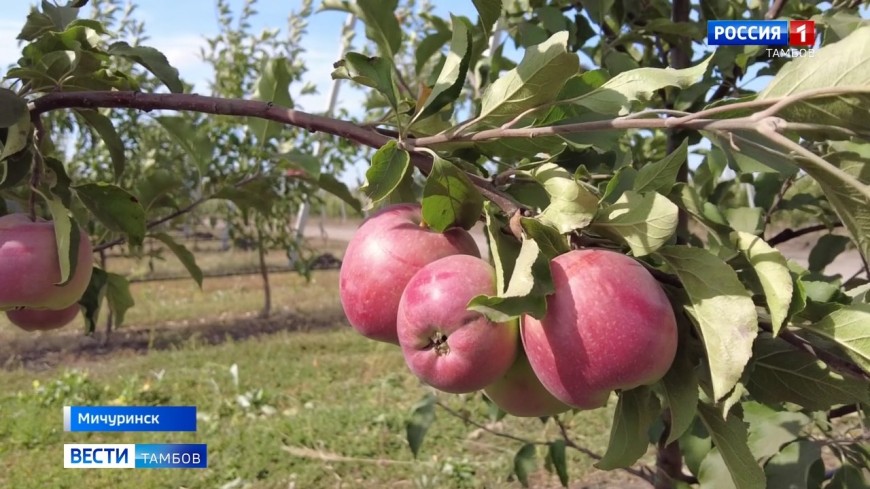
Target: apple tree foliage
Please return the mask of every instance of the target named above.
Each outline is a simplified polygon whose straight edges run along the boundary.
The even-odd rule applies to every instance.
[[[644,265],[661,283],[679,317],[680,347],[671,371],[656,385],[618,393],[609,446],[603,455],[582,449],[559,418],[562,438],[518,446],[514,475],[524,484],[540,459],[567,485],[566,449],[584,450],[603,469],[624,468],[662,487],[867,487],[868,437],[842,436],[843,429],[860,421],[870,400],[870,86],[870,23],[859,15],[869,2],[815,2],[472,0],[474,16],[435,16],[428,4],[394,0],[326,0],[314,6],[304,1],[299,20],[315,9],[346,11],[364,24],[366,40],[335,63],[332,76],[367,89],[366,120],[358,123],[292,110],[305,58],[296,46],[305,29],[301,19],[287,41],[267,32],[257,39],[247,22],[256,2],[247,2],[235,26],[225,1],[218,1],[222,30],[203,53],[217,73],[209,96],[192,93],[163,54],[148,46],[142,28],[112,2],[96,2],[90,18],[79,0],[60,5],[45,0],[29,14],[19,36],[24,45],[18,63],[5,71],[0,97],[0,197],[54,219],[64,271],[76,267],[68,245],[74,222],[86,228],[99,249],[122,245],[139,254],[154,239],[176,254],[199,282],[202,278],[192,253],[157,227],[211,200],[231,201],[226,214],[255,221],[250,229],[261,238],[299,199],[321,188],[359,208],[360,204],[333,175],[362,155],[371,155],[363,189],[372,207],[393,202],[420,201],[427,226],[440,231],[483,222],[497,274],[498,294],[473,298],[469,307],[497,320],[523,315],[544,316],[553,286],[547,262],[574,247],[601,247],[626,253]],[[704,42],[707,19],[782,18],[815,20],[819,39],[813,57],[788,59],[759,46],[707,47]],[[104,297],[118,316],[133,304],[124,278],[99,270],[82,302],[92,321]],[[416,456],[435,417],[436,397],[428,396],[416,406],[407,425],[408,442]],[[810,251],[808,268],[786,258],[777,246],[815,231],[824,231]],[[855,249],[864,264],[849,276],[831,275],[825,269],[840,253]],[[637,464],[651,444],[658,450],[655,469]],[[827,471],[821,457],[823,447],[834,456],[836,469]],[[754,76],[770,77],[763,83],[746,83]]]

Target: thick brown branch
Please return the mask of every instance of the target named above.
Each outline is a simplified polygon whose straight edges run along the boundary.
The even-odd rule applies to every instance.
[[[194,94],[157,94],[133,92],[86,91],[82,92],[60,92],[48,94],[34,100],[30,104],[32,117],[37,117],[41,114],[53,110],[71,108],[129,108],[147,111],[160,110],[191,111],[210,114],[261,118],[305,129],[311,132],[322,132],[347,139],[378,149],[392,139],[368,127],[359,126],[351,122],[312,114],[259,101],[213,97]],[[499,191],[488,181],[476,175],[468,174],[471,180],[486,198],[491,200],[509,215],[521,207],[512,199]],[[427,155],[415,154],[411,161],[424,173],[431,171],[432,161]]]

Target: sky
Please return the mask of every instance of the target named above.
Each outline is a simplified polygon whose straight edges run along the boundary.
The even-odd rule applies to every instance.
[[[194,84],[194,92],[207,93],[212,69],[200,59],[200,48],[206,45],[204,38],[218,34],[218,24],[215,0],[138,0],[137,17],[144,21],[148,39],[141,44],[154,47],[163,52],[185,81]],[[303,56],[308,69],[303,81],[313,83],[317,88],[317,93],[310,95],[298,94],[304,82],[290,88],[297,108],[311,112],[323,112],[327,109],[333,63],[339,59],[340,34],[347,13],[334,11],[323,11],[312,15],[302,45],[306,52]],[[36,2],[24,0],[3,0],[3,7],[0,11],[0,74],[20,56],[21,45],[16,38],[31,7]],[[265,29],[280,29],[285,32],[289,13],[300,9],[301,0],[260,0],[256,6],[258,14],[252,21],[252,31],[258,33]],[[352,114],[361,112],[363,93],[345,81],[340,88],[338,106],[347,108]],[[453,13],[476,19],[476,12],[471,2],[448,2]],[[366,168],[364,165],[354,165],[341,179],[354,186],[361,182]],[[366,40],[362,24],[357,22],[357,32],[353,42],[357,48]],[[235,13],[241,10],[244,0],[226,0]],[[447,16],[448,9],[441,6],[435,7],[435,14]],[[86,16],[91,6],[86,6],[81,16]],[[315,10],[319,5],[321,0],[314,0]]]
[[[194,84],[194,92],[207,93],[211,70],[199,57],[200,47],[205,46],[205,37],[215,35],[218,30],[215,0],[140,0],[137,12],[140,19],[144,20],[148,39],[143,44],[158,48],[179,71],[184,80]],[[307,51],[303,56],[309,70],[304,80],[317,86],[317,94],[301,96],[297,91],[304,85],[300,83],[292,93],[298,109],[314,112],[322,112],[326,109],[329,90],[332,83],[330,75],[333,63],[339,59],[339,37],[346,13],[325,10],[310,17],[307,32],[302,41],[302,47]],[[0,15],[0,70],[15,62],[20,54],[20,45],[16,37],[33,2],[25,0],[4,0]],[[301,0],[260,0],[256,6],[259,13],[252,21],[252,31],[257,32],[267,28],[286,30],[288,12],[300,9]],[[345,107],[353,114],[359,114],[363,97],[361,91],[344,82],[339,92],[339,107]],[[476,15],[471,1],[436,2],[435,14],[446,16],[449,11],[475,19]],[[360,183],[366,167],[362,164],[354,165],[348,174],[340,176],[347,184]],[[357,22],[356,46],[365,41],[362,25]],[[244,0],[226,0],[234,11],[240,10]],[[753,82],[752,88],[761,88],[767,81],[758,79]],[[701,159],[695,155],[689,162],[696,164]],[[314,0],[315,7],[320,4],[320,0]]]

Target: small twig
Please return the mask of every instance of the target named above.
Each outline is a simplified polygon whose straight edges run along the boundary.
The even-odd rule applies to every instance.
[[[790,331],[784,329],[779,332],[778,337],[800,350],[805,351],[826,364],[833,370],[845,376],[864,381],[870,381],[870,376],[859,367],[822,348],[817,347],[804,338]],[[760,322],[760,326],[765,330],[770,331],[769,325]]]
[[[28,202],[31,221],[36,221],[36,197],[43,178],[44,168],[44,162],[41,145],[45,139],[45,129],[40,116],[37,114],[31,114],[31,122],[34,128],[34,150],[29,184],[31,189]]]
[[[833,409],[828,412],[828,419],[834,419],[858,412],[858,404],[849,404],[851,405],[846,405]]]
[[[821,224],[810,226],[796,230],[791,228],[787,228],[768,240],[768,244],[774,246],[802,236],[816,232],[841,227],[844,225],[840,222],[829,224]]]
[[[780,127],[782,120],[771,116],[763,119],[759,119],[757,130],[760,134],[766,137],[774,143],[816,164],[820,170],[825,172],[831,176],[835,177],[855,188],[865,199],[870,200],[870,187],[864,184],[854,176],[840,168],[829,163],[800,144],[793,141],[779,132]]]
[[[456,411],[445,404],[441,401],[436,401],[436,405],[441,408],[449,414],[471,425],[495,436],[520,442],[526,444],[531,444],[541,446],[547,446],[550,444],[545,441],[531,440],[497,430],[491,428],[470,418],[470,417]]]
[[[574,442],[569,435],[568,430],[566,426],[559,416],[552,417],[559,428],[561,435],[565,442],[566,446],[576,450],[597,461],[603,458],[601,455],[587,448],[581,446]],[[652,484],[654,481],[654,477],[652,469],[644,465],[640,465],[639,470],[632,467],[623,467],[622,470],[634,476],[642,479]]]
[[[775,197],[772,203],[765,213],[763,222],[765,226],[769,224],[773,213],[778,207],[781,203],[783,199],[785,194],[795,181],[795,179],[793,176],[786,179],[782,186],[780,190]]]
[[[191,211],[203,203],[213,198],[213,195],[208,195],[195,200],[186,206],[179,209],[161,218],[146,223],[146,229],[150,230],[160,225],[183,215]],[[126,238],[121,237],[114,240],[99,244],[93,248],[94,252],[99,252],[122,244],[126,242]],[[243,186],[253,181],[256,177],[250,177],[233,184],[237,188]]]

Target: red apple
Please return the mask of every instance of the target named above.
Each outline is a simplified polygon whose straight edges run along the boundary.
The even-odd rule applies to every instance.
[[[77,302],[85,292],[92,274],[92,247],[86,233],[81,231],[78,251],[77,267],[73,276],[64,286],[54,285],[60,282],[61,278],[58,254],[53,223],[40,219],[34,222],[26,214],[11,214],[0,217],[0,310],[22,307],[38,309],[63,309]]]
[[[643,266],[631,258],[615,252],[600,250],[577,250],[556,257],[550,264],[556,292],[547,298],[547,313],[541,321],[527,315],[523,317],[521,334],[526,353],[533,369],[547,390],[560,400],[576,408],[591,409],[605,405],[611,392],[616,389],[628,389],[656,382],[664,376],[673,361],[677,345],[677,331],[674,313],[662,288]]]
[[[401,297],[397,321],[398,338],[407,364],[412,372],[424,382],[442,391],[454,393],[467,393],[481,389],[501,378],[515,360],[519,341],[516,321],[497,323],[490,321],[480,313],[466,309],[468,302],[479,294],[495,294],[495,272],[491,265],[477,257],[466,255],[452,255],[433,262],[423,267],[409,281]]]
[[[471,235],[463,229],[455,228],[440,233],[421,226],[422,218],[420,204],[400,204],[387,207],[368,218],[355,233],[346,250],[340,272],[340,300],[349,322],[361,334],[372,339],[397,344],[396,319],[401,294],[411,277],[424,266],[436,260],[450,255],[463,254],[479,257],[480,253]]]
[[[19,309],[7,311],[6,314],[10,322],[26,331],[43,331],[57,329],[67,325],[78,315],[80,309],[79,304],[76,303],[68,307],[60,310],[36,309]]]
[[[484,389],[484,393],[491,401],[508,414],[521,417],[537,417],[550,416],[564,412],[572,408],[553,396],[543,385],[535,374],[524,352],[520,348],[514,363],[502,377]]]

